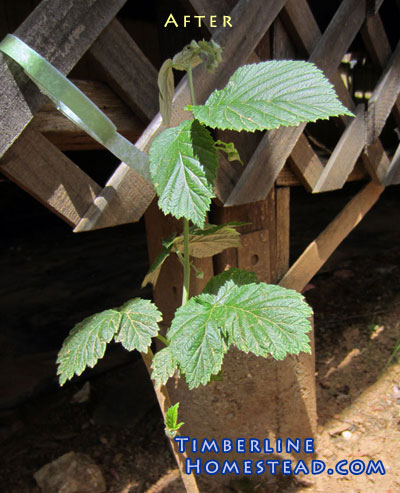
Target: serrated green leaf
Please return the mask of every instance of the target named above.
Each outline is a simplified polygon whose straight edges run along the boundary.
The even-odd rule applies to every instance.
[[[236,247],[240,246],[240,233],[233,227],[229,225],[213,226],[215,225],[205,225],[205,230],[195,229],[189,236],[189,255],[196,258],[206,258],[217,254],[228,248]],[[174,241],[174,247],[182,253],[184,252],[184,236],[177,236]]]
[[[282,126],[295,126],[303,122],[310,122],[343,114],[353,116],[351,112],[341,104],[336,95],[331,84],[314,64],[302,61],[273,60],[266,62],[242,66],[234,73],[224,89],[214,91],[203,106],[187,106],[198,120],[208,126],[214,128],[251,131],[273,129]]]
[[[211,376],[218,373],[221,368],[223,357],[227,348],[212,312],[215,305],[215,296],[204,294],[191,299],[183,306],[177,310],[167,335],[170,342],[169,348],[175,356],[183,373],[190,389],[207,384]]]
[[[174,94],[174,79],[172,67],[172,59],[168,59],[164,61],[161,67],[158,76],[159,100],[160,112],[164,123],[167,127],[169,125],[171,114],[172,102]]]
[[[235,146],[233,142],[226,143],[226,142],[220,140],[216,140],[218,141],[215,141],[215,146],[218,152],[219,151],[225,153],[227,158],[229,162],[236,161],[237,161],[241,164],[244,165],[243,161],[241,159],[238,151]]]
[[[313,314],[311,309],[299,292],[274,285],[269,285],[264,283],[236,286],[233,281],[228,281],[220,289],[216,297],[216,303],[220,306],[213,312],[224,333],[229,337],[229,341],[245,352],[249,352],[265,357],[269,355],[278,360],[282,359],[288,354],[297,354],[301,352],[311,352],[307,333],[311,328],[309,317]]]
[[[65,340],[57,358],[59,380],[61,386],[68,380],[72,378],[75,374],[79,376],[88,367],[93,368],[96,364],[104,355],[107,343],[111,341],[114,335],[118,331],[121,315],[117,310],[107,310],[86,318],[81,322],[74,326],[69,335]]]
[[[121,342],[124,348],[130,351],[136,349],[141,352],[146,352],[151,343],[151,339],[157,335],[159,329],[158,324],[162,317],[156,306],[148,300],[138,298],[129,301],[118,309],[121,314],[120,329],[115,338],[115,342]]]
[[[240,286],[248,284],[257,283],[258,281],[256,274],[252,272],[236,268],[231,268],[219,274],[210,279],[204,288],[202,292],[216,295],[221,287],[229,280],[233,281],[235,285]]]
[[[218,164],[217,157],[212,138],[207,130],[196,120],[182,122],[179,126],[165,130],[155,138],[150,149],[150,170],[154,186],[159,197],[159,206],[165,214],[171,214],[177,218],[185,217],[201,228],[204,223],[206,214],[210,206],[211,200],[214,196],[213,188]]]
[[[151,367],[152,369],[152,378],[155,382],[155,387],[158,387],[162,385],[165,385],[169,378],[173,376],[175,372],[178,367],[178,362],[175,357],[173,353],[168,346],[159,351],[154,355]]]

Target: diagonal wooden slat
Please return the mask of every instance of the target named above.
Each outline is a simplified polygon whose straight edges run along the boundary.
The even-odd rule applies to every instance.
[[[199,103],[203,102],[215,87],[223,87],[235,69],[246,61],[287,0],[253,0],[249,9],[247,0],[240,0],[231,13],[233,27],[228,29],[221,27],[216,30],[213,39],[221,45],[224,51],[224,60],[214,74],[207,73],[203,67],[197,67],[194,72],[194,81],[196,96]],[[155,195],[153,189],[149,190],[150,185],[122,162],[101,193],[96,199],[76,228],[75,232],[90,230],[138,220]],[[190,100],[189,87],[185,76],[177,88],[174,100],[171,119],[171,125],[175,125],[184,119],[188,119],[189,114],[182,109]],[[142,150],[147,150],[153,138],[164,128],[159,113],[151,122],[142,136],[136,144]],[[137,192],[142,192],[138,202],[138,207],[133,208],[132,203],[134,199],[133,188]],[[104,214],[107,209],[108,215]]]
[[[119,22],[115,18],[93,44],[89,51],[101,68],[109,85],[134,112],[142,116],[145,122],[152,119],[158,112],[158,100],[157,71],[135,42]]]
[[[102,188],[38,132],[28,127],[0,161],[0,171],[10,179],[71,225],[76,225],[79,221],[89,205]]]
[[[379,136],[394,105],[400,93],[400,41],[388,62],[388,63],[371,97],[368,102],[367,127],[367,141],[371,145]]]
[[[49,61],[64,74],[69,72],[105,27],[112,19],[127,0],[43,0],[41,3],[14,33],[18,37],[29,45]],[[18,137],[46,99],[15,63],[4,55],[0,53],[0,84],[2,91],[0,102],[0,158]]]
[[[314,193],[324,192],[341,188],[345,183],[366,143],[365,126],[365,119],[364,104],[359,104],[355,112],[355,117],[346,128],[324,168],[313,189]]]
[[[392,54],[390,44],[385,31],[380,15],[378,14],[373,16],[367,17],[366,21],[361,30],[362,38],[373,63],[382,69],[386,66]],[[400,98],[398,97],[393,108],[393,113],[398,124],[400,124]]]
[[[352,199],[326,228],[305,250],[285,275],[279,284],[284,287],[301,291],[318,271],[338,246],[363,218],[366,214],[376,202],[383,191],[385,187],[371,182]]]
[[[268,132],[263,138],[233,191],[227,201],[225,205],[235,205],[248,202],[250,197],[255,201],[264,199],[273,185],[280,171],[284,165],[298,139],[305,128],[305,123],[295,128],[286,128]],[[329,78],[337,68],[343,55],[359,30],[365,17],[366,9],[365,1],[353,0],[344,0],[340,6],[325,32],[310,57],[310,61],[316,63]],[[338,32],[342,33],[339,37]]]
[[[395,153],[390,164],[385,180],[384,184],[387,186],[390,185],[395,185],[400,184],[400,144],[397,148]]]

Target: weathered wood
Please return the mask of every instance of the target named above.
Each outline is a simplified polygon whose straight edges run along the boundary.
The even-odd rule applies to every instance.
[[[381,19],[379,14],[367,18],[365,23],[361,30],[362,38],[369,54],[374,64],[379,67],[382,68],[386,67],[391,55],[391,48]],[[400,124],[400,98],[398,97],[393,107],[393,113],[397,123]]]
[[[395,50],[390,58],[386,67],[373,92],[371,97],[368,101],[367,128],[367,140],[370,145],[378,138],[395,103],[400,93],[400,41]]]
[[[253,0],[252,9],[248,10],[248,0],[240,0],[231,13],[233,27],[228,29],[221,27],[216,30],[213,39],[221,45],[224,51],[224,59],[215,73],[210,74],[201,66],[194,70],[194,82],[197,103],[202,103],[215,87],[223,87],[235,69],[246,61],[284,4],[286,0]],[[108,182],[105,188],[89,209],[75,231],[82,231],[115,225],[137,220],[148,206],[154,196],[153,188],[149,189],[149,184],[122,163]],[[188,118],[188,113],[183,110],[184,106],[190,102],[190,94],[186,75],[177,87],[173,104],[171,119],[171,125],[175,125]],[[136,144],[142,150],[147,150],[153,138],[164,129],[160,115],[156,115]],[[141,214],[138,206],[132,216],[132,200],[135,196],[132,192],[132,186],[144,191],[140,200]],[[101,217],[110,210],[108,219]]]
[[[157,74],[156,70],[118,20],[114,19],[107,27],[91,47],[89,52],[100,66],[108,84],[132,110],[141,116],[146,122],[152,119],[158,112],[158,97]]]
[[[233,248],[229,249],[214,257],[215,272],[218,273],[228,268],[233,267],[249,268],[257,273],[260,280],[267,282],[273,282],[272,274],[276,269],[276,234],[274,229],[276,226],[275,191],[273,189],[266,200],[261,202],[232,207],[228,208],[224,207],[216,207],[213,212],[212,222],[218,224],[234,221],[240,221],[246,223],[245,225],[240,227],[239,230],[243,238],[247,238],[238,249]],[[239,250],[247,250],[242,252]]]
[[[385,188],[371,181],[366,187],[353,198],[327,227],[305,250],[281,280],[280,285],[284,287],[301,291],[318,271],[338,246],[356,226],[375,203]]]
[[[300,182],[310,191],[313,189],[324,169],[319,158],[310,145],[306,136],[303,133],[299,138],[290,155],[289,161],[293,166],[293,168]],[[279,174],[276,180],[279,180]]]
[[[397,148],[395,153],[390,164],[390,166],[384,180],[384,185],[388,186],[389,185],[393,185],[400,184],[400,144]]]
[[[303,185],[303,183],[296,174],[296,170],[291,170],[292,162],[290,158],[287,165],[285,165],[278,176],[276,181],[276,185],[280,187],[287,187],[298,186]],[[369,175],[363,165],[358,160],[356,164],[348,178],[346,182],[351,182],[363,180],[368,179]]]
[[[64,74],[68,73],[82,56],[91,44],[124,4],[126,0],[56,0],[43,0],[39,5],[15,32],[15,35],[25,42],[44,57]],[[18,137],[46,99],[33,83],[29,81],[18,66],[4,55],[0,53],[0,85],[2,89],[2,96],[0,100],[0,156],[2,156]]]
[[[273,185],[304,128],[305,124],[295,128],[284,128],[269,132],[264,136],[252,158],[225,204],[230,206],[248,202],[250,197],[255,201],[264,199]],[[343,55],[354,38],[360,27],[365,17],[365,1],[353,0],[344,0],[311,55],[309,60],[321,67],[329,78],[337,68]],[[340,30],[341,36],[336,35]]]
[[[377,14],[384,0],[367,0],[367,14],[368,16],[372,16]]]
[[[0,171],[10,179],[71,225],[76,225],[96,195],[102,188],[38,132],[27,128],[20,137],[3,157],[0,162]]]
[[[364,147],[366,141],[364,111],[364,105],[359,105],[355,112],[355,117],[347,127],[340,139],[316,183],[313,189],[315,193],[328,191],[342,188],[347,179]]]
[[[60,149],[64,151],[75,150],[83,150],[104,149],[104,147],[68,119],[58,111],[54,104],[49,101],[43,105],[31,122],[31,128],[41,133]],[[72,82],[94,102],[111,120],[116,126],[119,132],[131,141],[136,141],[140,136],[144,128],[144,124],[127,107],[105,84],[99,82],[89,81],[73,80]]]
[[[275,282],[279,282],[282,278],[289,268],[290,244],[290,187],[276,187],[275,193],[276,199],[276,278]]]
[[[269,230],[265,229],[243,234],[241,237],[241,247],[237,249],[238,261],[237,265],[240,269],[249,270],[255,273],[260,280],[267,279],[271,279],[270,245],[270,241]]]
[[[384,149],[380,140],[378,138],[373,144],[367,145],[363,152],[361,156],[363,164],[374,181],[381,184],[384,184],[387,175],[389,171],[390,165],[390,161],[387,154]]]

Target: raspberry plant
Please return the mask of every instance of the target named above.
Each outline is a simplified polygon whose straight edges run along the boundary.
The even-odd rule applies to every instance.
[[[164,385],[178,370],[191,389],[206,384],[221,371],[224,356],[231,345],[258,356],[282,359],[287,355],[311,351],[307,334],[311,327],[309,321],[312,311],[298,292],[258,281],[254,274],[237,269],[231,269],[216,276],[208,282],[202,293],[189,299],[189,288],[193,258],[212,256],[227,248],[239,246],[238,224],[211,225],[204,222],[213,197],[218,165],[217,150],[226,152],[231,159],[239,158],[233,144],[214,140],[207,127],[240,131],[270,130],[282,126],[294,126],[304,122],[350,113],[339,101],[330,84],[321,71],[312,64],[304,61],[269,61],[240,67],[232,76],[224,89],[214,91],[203,105],[196,105],[193,87],[192,68],[205,62],[209,70],[215,69],[221,58],[221,48],[213,42],[193,42],[172,59],[166,60],[159,73],[160,109],[164,121],[168,126],[174,90],[173,69],[187,71],[192,103],[186,108],[194,117],[164,131],[153,140],[149,153],[150,174],[157,194],[159,207],[165,213],[183,219],[183,233],[163,242],[163,248],[143,282],[155,285],[163,263],[169,255],[176,254],[183,268],[182,306],[178,309],[165,336],[159,335],[159,323],[162,317],[156,306],[149,301],[137,298],[116,309],[107,310],[86,319],[75,327],[65,341],[58,357],[58,374],[62,385],[75,374],[80,375],[86,367],[93,367],[104,354],[107,343],[114,339],[129,350],[136,349],[143,353],[149,352],[152,338],[158,337],[165,346],[152,357],[152,377],[157,387]]]
[[[283,359],[287,354],[311,353],[308,336],[312,311],[298,292],[258,281],[253,273],[231,268],[209,280],[202,293],[189,299],[190,276],[195,268],[191,259],[215,255],[227,248],[240,246],[239,223],[219,225],[206,224],[206,216],[213,198],[218,166],[218,152],[225,152],[229,160],[240,159],[233,144],[214,140],[208,128],[242,131],[268,130],[341,115],[352,115],[338,100],[330,83],[315,65],[302,61],[270,61],[239,67],[224,88],[213,92],[204,105],[196,105],[193,85],[192,70],[195,66],[205,63],[208,70],[215,70],[221,59],[221,48],[212,41],[192,42],[173,58],[165,61],[159,72],[160,109],[164,122],[169,125],[174,89],[173,69],[187,72],[192,103],[186,107],[189,119],[172,128],[167,128],[153,140],[148,157],[118,134],[112,122],[69,81],[31,48],[14,36],[8,35],[0,45],[0,50],[21,65],[27,74],[64,114],[153,184],[159,198],[158,205],[163,212],[183,219],[183,232],[163,242],[163,248],[143,282],[155,285],[163,263],[170,254],[177,255],[183,269],[182,303],[165,335],[158,333],[162,316],[153,302],[138,298],[129,301],[120,307],[106,310],[89,317],[76,325],[64,342],[57,359],[60,385],[92,366],[103,357],[108,343],[114,340],[130,351],[140,351],[148,367],[150,359],[156,394],[177,371],[184,377],[190,389],[206,384],[220,373],[224,356],[231,346],[258,356]],[[179,430],[177,403],[164,413],[167,435],[173,437]],[[151,345],[156,336],[165,346],[153,356]],[[179,455],[175,453],[182,471]]]

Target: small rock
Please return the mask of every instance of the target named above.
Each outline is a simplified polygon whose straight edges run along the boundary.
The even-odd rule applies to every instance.
[[[349,431],[343,431],[342,436],[346,441],[347,441],[351,440],[352,436],[353,436],[351,432]]]
[[[106,488],[105,481],[100,469],[92,460],[89,456],[71,451],[58,458],[52,462],[44,466],[34,474],[34,478],[41,489],[42,493],[106,493]]]

